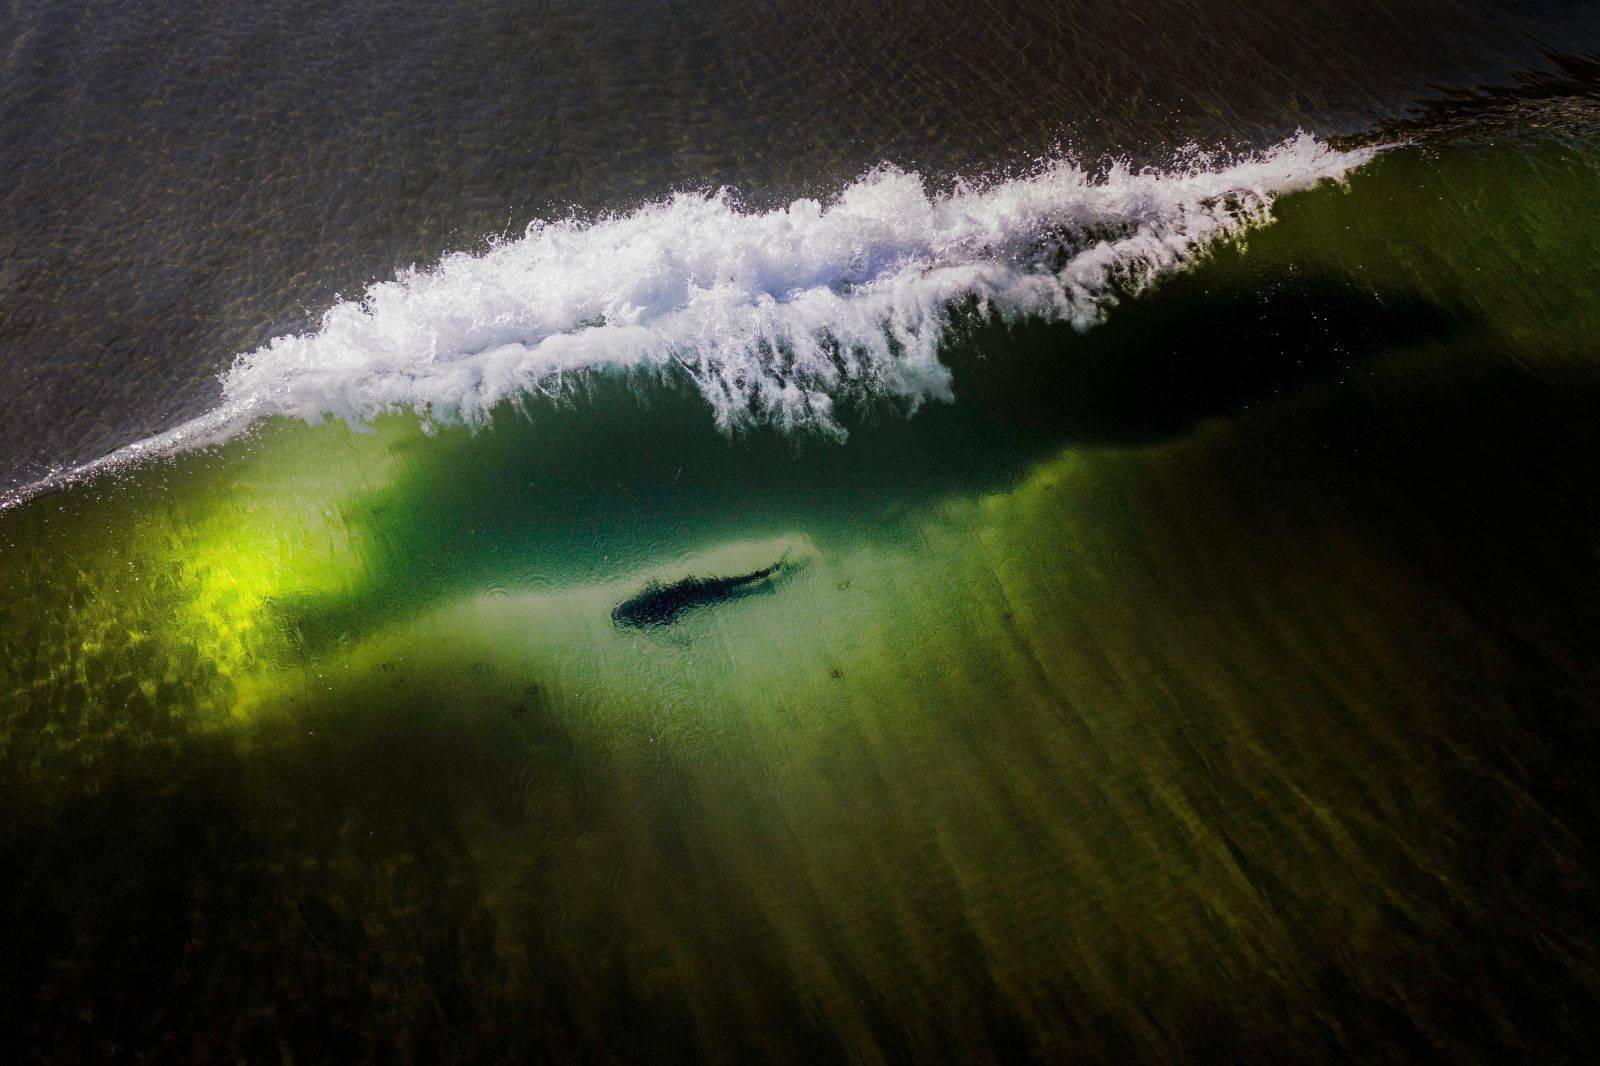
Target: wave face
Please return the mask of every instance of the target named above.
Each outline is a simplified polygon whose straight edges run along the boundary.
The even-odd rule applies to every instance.
[[[835,407],[852,399],[890,398],[912,409],[927,399],[951,399],[950,375],[937,353],[953,307],[964,304],[1009,320],[1028,315],[1089,328],[1118,300],[1191,263],[1217,242],[1265,221],[1275,196],[1341,177],[1376,150],[1337,151],[1304,133],[1267,151],[1224,161],[1200,155],[1183,169],[1133,172],[1122,166],[1096,177],[1071,162],[1052,162],[1029,176],[961,186],[936,194],[918,174],[885,167],[867,174],[826,203],[806,198],[769,212],[745,212],[729,191],[678,194],[625,215],[531,224],[523,237],[501,242],[481,254],[454,253],[432,269],[407,271],[329,309],[315,332],[282,336],[236,360],[223,377],[224,403],[211,414],[115,453],[91,468],[218,441],[267,416],[340,417],[358,424],[388,411],[411,410],[437,421],[477,423],[508,397],[560,393],[595,371],[682,373],[696,384],[724,428],[763,423],[843,435]]]

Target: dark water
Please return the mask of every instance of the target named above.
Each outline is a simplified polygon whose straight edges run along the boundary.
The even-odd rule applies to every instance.
[[[14,487],[231,404],[227,438],[9,498],[0,519],[0,1046],[20,1060],[664,1060],[1585,1059],[1600,1032],[1600,908],[1596,908],[1600,381],[1600,18],[1591,4],[827,5],[14,5],[0,15],[0,466]],[[611,611],[650,582],[747,574],[787,560],[782,580],[645,630],[614,625]],[[1038,278],[1092,293],[1095,315],[1027,303]],[[321,317],[339,298],[456,250],[469,255]],[[524,233],[529,221],[568,215],[611,221]],[[728,202],[662,195],[736,186]],[[921,177],[861,178],[886,160]],[[951,278],[928,312],[919,284]],[[1087,173],[1040,166],[1070,154]]]

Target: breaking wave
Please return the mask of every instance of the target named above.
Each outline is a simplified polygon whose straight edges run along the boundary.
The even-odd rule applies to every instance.
[[[343,418],[356,425],[387,411],[410,410],[431,421],[477,423],[506,399],[560,393],[595,372],[675,374],[691,379],[724,429],[763,423],[843,435],[835,411],[850,400],[889,398],[912,410],[923,401],[951,399],[951,376],[939,357],[940,340],[958,306],[1009,320],[1030,316],[1091,328],[1117,301],[1190,264],[1219,242],[1266,221],[1276,196],[1340,178],[1377,150],[1338,151],[1304,133],[1269,150],[1233,159],[1199,156],[1175,169],[1092,173],[1069,161],[1051,163],[1026,176],[965,184],[937,193],[917,174],[885,166],[863,176],[826,202],[806,198],[765,213],[745,210],[731,192],[681,193],[627,213],[585,220],[540,222],[478,254],[454,253],[430,269],[407,271],[327,310],[316,331],[284,336],[237,358],[222,377],[223,403],[209,414],[65,475],[216,442],[265,417]]]

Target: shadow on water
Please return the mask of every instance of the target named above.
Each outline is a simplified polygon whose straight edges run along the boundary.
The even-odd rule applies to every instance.
[[[712,577],[690,576],[665,584],[658,580],[651,580],[637,593],[617,605],[612,612],[612,621],[620,627],[640,629],[660,628],[672,625],[690,613],[745,597],[770,593],[794,570],[803,564],[791,563],[786,552],[777,562],[746,573]]]
[[[395,481],[349,505],[347,516],[375,545],[365,583],[349,590],[278,602],[281,616],[308,649],[356,635],[425,600],[473,589],[600,580],[722,540],[775,535],[803,526],[813,537],[880,535],[896,514],[954,492],[986,492],[1010,485],[1032,464],[1070,444],[1149,444],[1356,369],[1380,351],[1445,340],[1470,324],[1465,314],[1405,292],[1371,292],[1332,276],[1287,275],[1263,286],[1243,273],[1202,270],[1138,299],[1086,334],[1058,324],[1005,324],[969,313],[952,327],[943,357],[954,375],[955,404],[927,403],[911,417],[887,404],[847,413],[844,443],[759,428],[729,438],[716,431],[703,400],[684,382],[593,381],[576,401],[540,405],[527,414],[501,410],[487,431],[450,430],[407,451]]]
[[[1359,134],[1335,140],[1342,146],[1390,143],[1401,140],[1436,143],[1486,135],[1538,136],[1591,133],[1600,130],[1600,54],[1570,55],[1546,50],[1548,69],[1519,72],[1509,84],[1444,90],[1439,95],[1412,106],[1406,116],[1384,121]]]

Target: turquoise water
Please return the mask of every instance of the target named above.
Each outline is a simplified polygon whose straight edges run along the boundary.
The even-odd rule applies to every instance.
[[[1338,1058],[1569,1056],[1591,1037],[1599,972],[1589,857],[1600,830],[1594,798],[1595,450],[1600,225],[1593,135],[1571,121],[1553,135],[1487,135],[1398,147],[1295,192],[1136,293],[1137,274],[1114,277],[1101,323],[1079,325],[960,295],[930,341],[949,393],[841,388],[833,422],[726,424],[690,361],[577,376],[552,397],[493,399],[470,426],[406,410],[310,425],[285,410],[218,444],[118,466],[24,499],[0,514],[0,790],[12,936],[6,980],[28,991],[4,1025],[53,1059],[135,1054],[244,1057],[1177,1058],[1257,1053]],[[647,631],[613,625],[611,609],[653,579],[743,573],[788,556],[793,570],[768,588]],[[917,338],[907,333],[874,372],[897,367]]]

